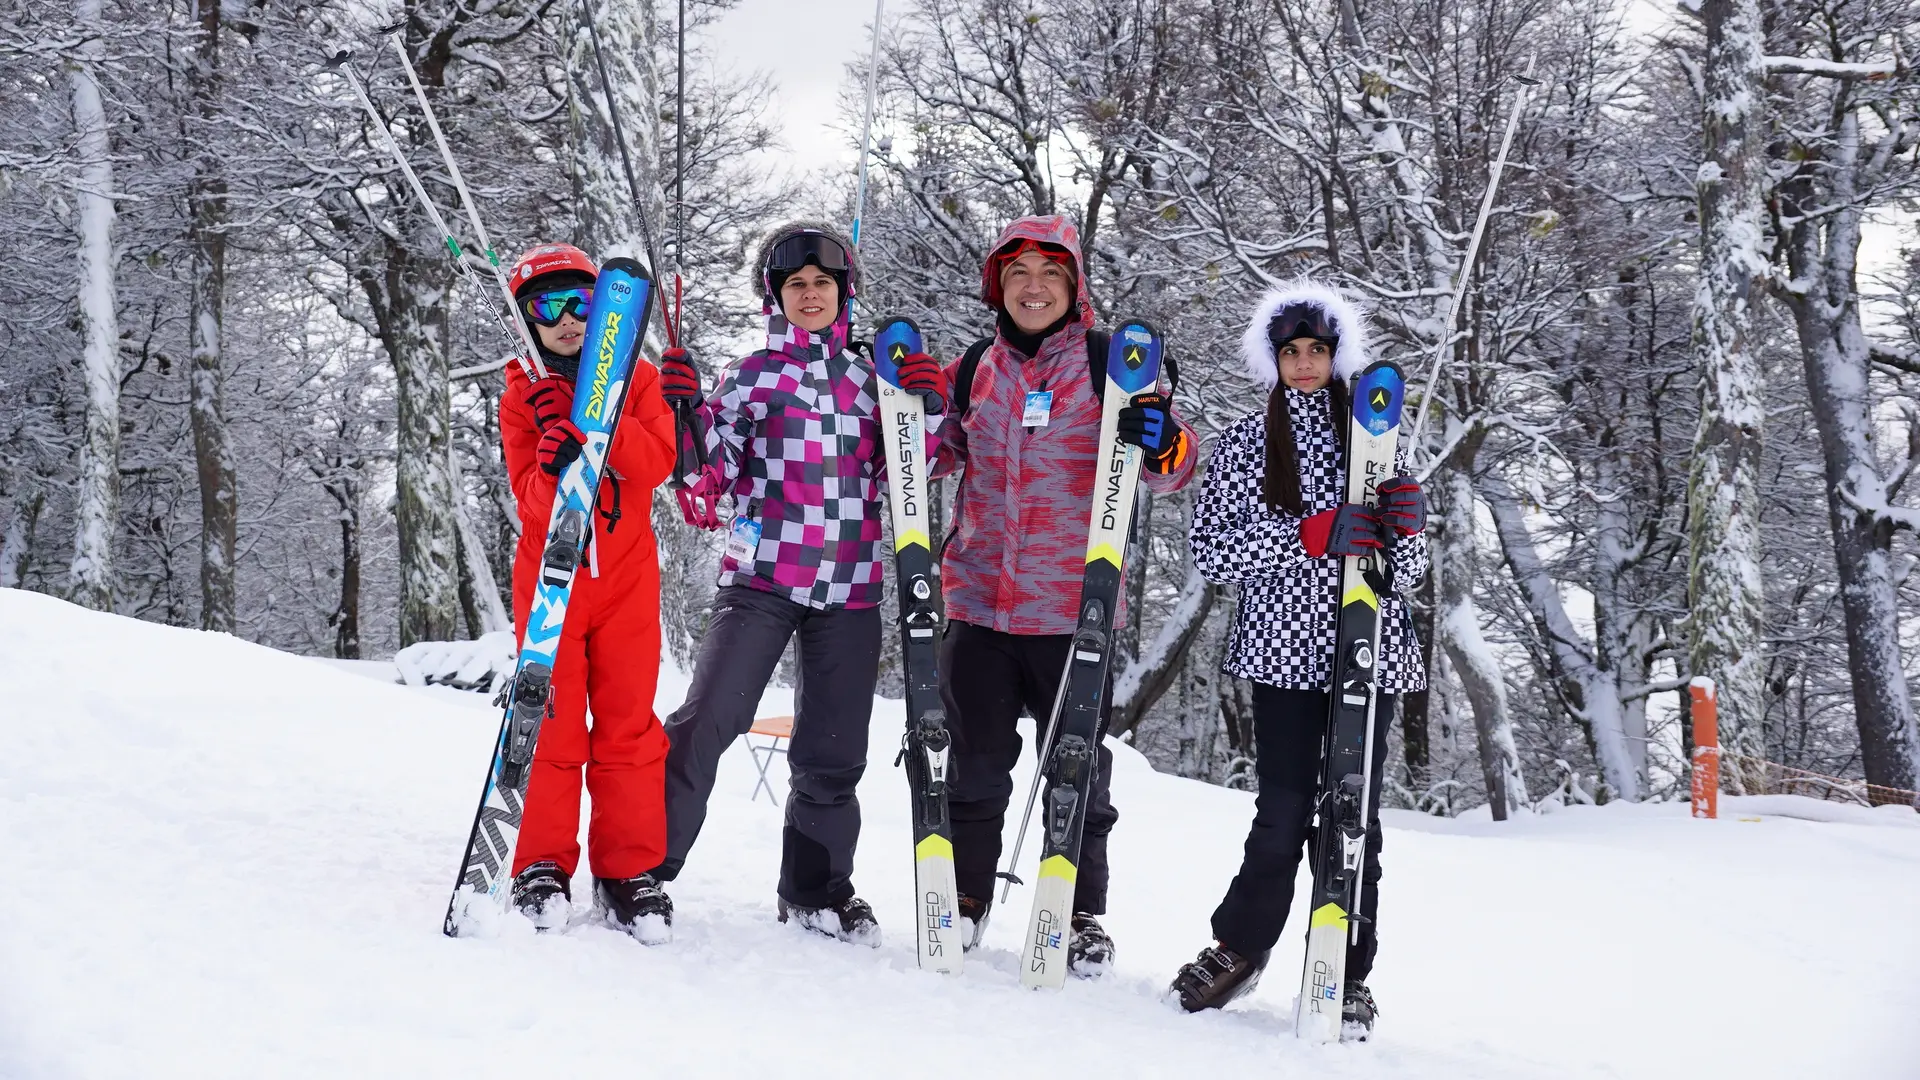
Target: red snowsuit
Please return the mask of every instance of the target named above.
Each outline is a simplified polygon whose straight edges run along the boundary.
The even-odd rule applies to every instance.
[[[599,495],[589,559],[575,577],[554,672],[553,712],[540,731],[513,867],[515,875],[532,863],[550,859],[571,877],[578,864],[582,765],[593,802],[587,842],[591,869],[596,878],[631,878],[654,869],[665,856],[664,761],[669,743],[653,708],[660,652],[658,552],[649,520],[653,490],[669,476],[674,462],[674,423],[658,385],[658,370],[643,360],[636,363]],[[505,462],[523,526],[512,575],[516,634],[524,636],[557,481],[540,468],[535,454],[542,434],[525,399],[530,380],[517,368],[509,369],[500,415]],[[593,728],[586,725],[589,698],[593,707]]]

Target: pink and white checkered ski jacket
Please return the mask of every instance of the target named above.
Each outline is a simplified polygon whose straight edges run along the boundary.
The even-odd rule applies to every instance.
[[[964,466],[955,521],[941,559],[943,594],[948,618],[1008,633],[1028,635],[1070,634],[1076,626],[1093,494],[1102,408],[1094,395],[1087,354],[1087,331],[1095,324],[1076,229],[1064,216],[1020,218],[1005,229],[993,251],[1024,237],[1061,246],[1072,254],[1078,280],[1079,319],[1045,339],[1036,357],[1026,357],[997,335],[974,373],[966,414],[943,425],[944,442],[932,473],[937,476]],[[1051,420],[1045,427],[1027,428],[1022,424],[1026,394],[1040,389],[1053,391]],[[1177,490],[1192,478],[1192,454],[1169,475],[1142,474],[1144,487],[1159,494]],[[1125,624],[1124,595],[1114,625]]]
[[[769,312],[768,346],[731,366],[702,408],[709,459],[722,475],[738,516],[746,515],[762,527],[758,547],[750,564],[723,554],[718,581],[721,587],[738,584],[780,595],[811,608],[875,606],[882,598],[881,542],[885,461],[878,418],[876,377],[870,360],[847,347],[847,316],[817,337],[791,324],[776,310]],[[926,438],[930,460],[938,445],[938,417],[930,417]]]

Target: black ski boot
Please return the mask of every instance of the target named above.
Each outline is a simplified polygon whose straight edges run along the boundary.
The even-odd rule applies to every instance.
[[[554,861],[542,861],[528,865],[513,881],[511,896],[514,907],[533,923],[538,932],[564,928],[571,914],[569,878]]]
[[[1172,983],[1171,992],[1176,995],[1182,1008],[1190,1012],[1221,1008],[1231,1001],[1252,991],[1257,985],[1270,956],[1270,949],[1251,956],[1244,956],[1220,946],[1203,949],[1194,961],[1183,966]]]
[[[777,903],[778,921],[782,923],[792,921],[806,930],[846,942],[877,948],[882,944],[881,931],[870,905],[856,896],[827,908],[809,908],[788,903],[783,897]]]
[[[991,901],[960,895],[957,902],[957,912],[959,917],[963,952],[973,950],[983,939],[992,906]]]
[[[1342,1041],[1367,1041],[1371,1034],[1377,1013],[1377,1008],[1368,988],[1364,983],[1350,982],[1345,986],[1342,1017]]]
[[[1076,913],[1071,921],[1072,932],[1067,951],[1069,972],[1079,978],[1092,979],[1105,974],[1111,966],[1114,952],[1113,941],[1093,915],[1085,913]]]
[[[612,925],[648,945],[664,944],[672,940],[673,903],[659,881],[650,874],[643,874],[637,877],[626,879],[595,878],[595,904]]]

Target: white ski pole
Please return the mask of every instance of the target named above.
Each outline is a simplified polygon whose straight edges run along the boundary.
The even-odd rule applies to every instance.
[[[465,183],[457,163],[421,84],[401,34],[395,33],[388,37],[399,57],[404,70],[474,231],[474,236],[484,253],[508,310],[516,311],[517,304],[512,289],[478,211],[477,205]],[[509,321],[516,330],[526,356],[539,358],[539,350],[530,330],[517,315]]]
[[[851,234],[852,245],[857,249],[861,240],[867,181],[869,151],[877,91],[878,60],[881,28],[885,0],[876,0],[867,84],[860,160],[858,174],[856,205]]]
[[[328,68],[341,71],[358,100],[383,136],[391,154],[405,176],[419,201],[440,233],[457,266],[465,278],[478,290],[483,303],[510,338],[519,339],[502,314],[488,298],[486,289],[465,259],[459,243],[422,184],[392,132],[371,101],[347,51],[343,50],[325,63]],[[545,378],[547,371],[536,351],[517,358],[530,378]]]
[[[1458,314],[1515,133],[1531,87],[1538,82],[1532,76],[1536,58],[1530,57],[1525,73],[1514,77],[1520,84],[1478,214],[1462,263],[1446,319],[1429,364],[1429,373],[1410,436],[1410,446],[1418,447],[1445,353],[1450,348]]]

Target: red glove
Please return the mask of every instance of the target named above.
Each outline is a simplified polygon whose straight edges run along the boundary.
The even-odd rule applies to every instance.
[[[944,414],[950,394],[948,378],[935,359],[924,353],[915,353],[903,357],[898,364],[898,384],[901,388],[922,398],[928,414]]]
[[[685,349],[674,346],[661,352],[659,367],[661,391],[670,407],[677,408],[683,405],[694,406],[699,404],[701,393],[701,383],[699,374]]]
[[[545,432],[557,422],[568,419],[571,413],[573,397],[573,384],[559,376],[550,376],[532,381],[523,395],[523,399],[532,411],[538,430]]]
[[[1363,505],[1347,503],[1334,510],[1321,511],[1302,520],[1299,531],[1302,545],[1310,557],[1319,558],[1327,556],[1346,557],[1365,555],[1383,548],[1382,525]]]
[[[538,461],[543,471],[558,478],[574,460],[578,458],[583,448],[585,436],[569,418],[562,418],[546,431],[539,442],[536,452]]]
[[[1380,520],[1399,537],[1411,536],[1424,530],[1427,518],[1427,504],[1421,485],[1414,477],[1402,475],[1389,478],[1377,487]]]

